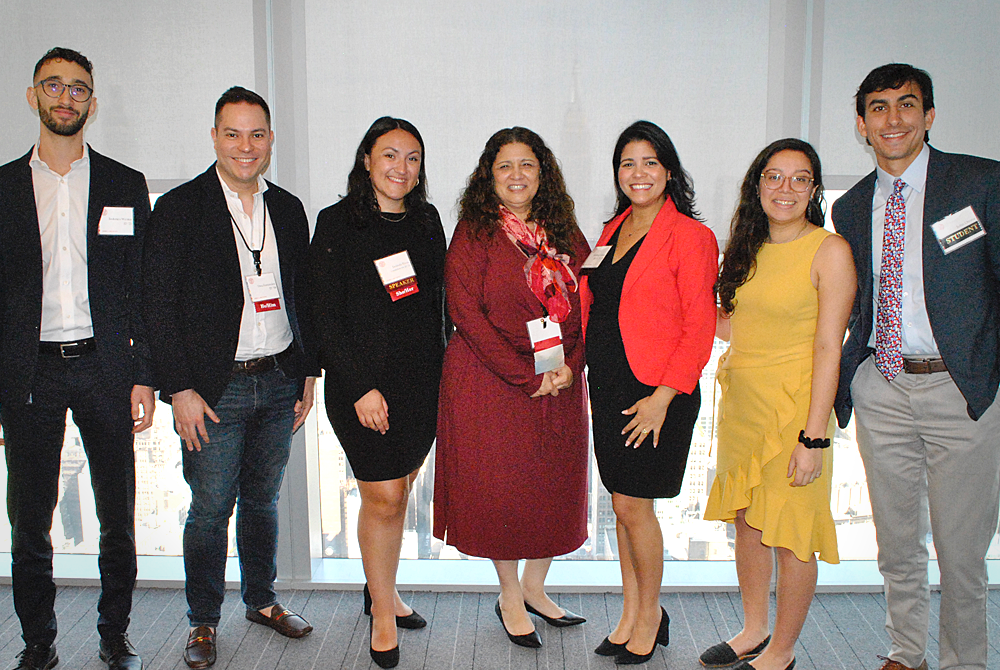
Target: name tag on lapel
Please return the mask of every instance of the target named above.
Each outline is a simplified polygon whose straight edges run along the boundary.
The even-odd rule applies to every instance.
[[[134,211],[132,207],[104,207],[99,223],[98,230],[98,235],[134,236]]]
[[[984,227],[970,205],[963,209],[945,217],[931,226],[939,245],[944,253],[948,254],[986,235]]]

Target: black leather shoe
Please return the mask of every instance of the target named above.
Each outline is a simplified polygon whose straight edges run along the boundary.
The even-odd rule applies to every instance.
[[[709,668],[714,668],[725,667],[736,663],[741,660],[751,660],[761,654],[771,639],[770,634],[761,643],[744,654],[738,656],[728,643],[724,641],[711,647],[701,654],[699,660],[702,665]]]
[[[420,615],[413,610],[409,615],[403,616],[396,616],[396,623],[397,627],[407,629],[418,629],[426,627],[427,621]],[[364,600],[363,613],[371,617],[371,609],[372,601],[369,589],[366,582],[363,591]]]
[[[110,670],[143,670],[143,662],[128,638],[127,633],[123,633],[107,639],[101,638],[99,645],[99,656],[102,661],[108,664]]]
[[[24,650],[17,655],[19,662],[14,670],[50,670],[58,664],[59,660],[54,645],[35,644],[26,646]]]
[[[391,649],[383,651],[376,651],[373,647],[371,641],[371,637],[373,626],[373,620],[370,618],[370,655],[373,661],[381,668],[393,668],[398,665],[400,657],[398,644]]]
[[[547,616],[536,609],[525,601],[524,605],[528,613],[538,616],[543,619],[546,623],[555,627],[565,627],[582,624],[587,621],[585,618],[574,613],[568,610],[564,610],[564,615],[557,618]]]
[[[514,635],[508,631],[504,622],[500,605],[498,598],[495,607],[495,612],[503,627],[510,641],[516,645],[528,648],[539,648],[543,645],[537,631],[526,634],[520,635]]]
[[[595,654],[605,656],[616,656],[624,651],[627,643],[612,643],[609,639],[609,637],[605,637],[598,647],[594,651]]]

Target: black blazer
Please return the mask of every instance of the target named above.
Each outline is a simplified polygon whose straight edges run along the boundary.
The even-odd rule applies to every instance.
[[[145,178],[141,173],[106,157],[91,149],[87,225],[88,291],[96,348],[107,387],[129,394],[133,385],[153,385],[140,311],[140,266],[143,236],[150,211]],[[34,194],[29,153],[0,168],[0,403],[26,403],[30,399],[38,356],[42,309],[42,247]],[[134,236],[98,235],[98,225],[105,206],[134,208]]]
[[[243,281],[229,211],[214,163],[205,173],[159,197],[150,219],[144,250],[144,314],[148,324],[154,376],[164,401],[169,402],[169,395],[187,389],[195,389],[210,406],[216,405],[231,377],[244,304]],[[290,377],[299,379],[320,374],[313,356],[306,353],[310,334],[308,309],[296,307],[306,304],[305,271],[309,240],[308,222],[301,202],[293,195],[269,182],[264,196],[278,249],[285,308],[294,338],[291,355],[279,361],[283,372]]]
[[[979,157],[944,153],[931,148],[924,199],[922,260],[925,300],[932,331],[951,376],[967,401],[969,416],[977,420],[994,401],[1000,381],[1000,292],[1000,163]],[[858,289],[849,324],[849,333],[843,349],[838,390],[835,407],[840,427],[846,426],[851,413],[850,385],[858,366],[872,351],[868,346],[873,326],[872,201],[876,184],[876,173],[872,171],[834,204],[832,214],[836,231],[850,243],[857,269]],[[987,235],[947,255],[943,254],[930,225],[970,205],[986,230]]]

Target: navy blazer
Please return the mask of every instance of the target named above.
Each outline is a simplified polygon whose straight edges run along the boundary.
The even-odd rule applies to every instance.
[[[994,401],[1000,381],[1000,285],[1000,163],[984,158],[941,152],[931,148],[924,196],[922,260],[925,301],[931,328],[943,359],[953,379],[967,401],[969,416],[977,420]],[[843,349],[835,408],[840,426],[844,427],[849,422],[852,407],[850,385],[859,364],[874,351],[867,346],[873,329],[872,202],[876,185],[876,173],[872,171],[834,204],[832,214],[836,231],[850,243],[857,271],[858,289],[849,324],[849,333]],[[970,205],[985,228],[986,236],[944,255],[930,225]]]
[[[159,197],[149,222],[144,251],[144,313],[148,326],[153,372],[163,400],[169,402],[169,395],[187,389],[195,389],[211,407],[221,398],[232,374],[244,304],[243,281],[229,208],[214,164],[201,175]],[[308,223],[302,203],[293,195],[269,182],[264,197],[278,249],[284,305],[294,339],[291,354],[279,362],[284,374],[297,379],[320,375],[314,356],[305,344],[311,341],[309,309],[296,306],[307,305],[305,281],[309,239]]]
[[[87,223],[87,268],[89,301],[96,348],[106,388],[119,389],[128,396],[133,385],[153,385],[140,310],[140,267],[143,236],[150,211],[146,181],[141,173],[89,149],[90,176]],[[42,246],[31,171],[30,152],[0,168],[0,403],[27,403],[30,399],[39,352],[42,306]],[[131,236],[98,235],[98,224],[106,206],[133,208],[135,233]]]

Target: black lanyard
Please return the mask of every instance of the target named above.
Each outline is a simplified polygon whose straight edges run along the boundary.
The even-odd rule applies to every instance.
[[[267,207],[266,202],[264,204],[264,218],[263,216],[264,231],[262,237],[261,248],[257,250],[251,249],[231,212],[230,213],[231,220],[246,248],[252,255],[257,276],[261,276],[262,272],[261,267],[261,254],[263,250],[266,239]],[[252,215],[251,217],[251,228],[252,226]]]

